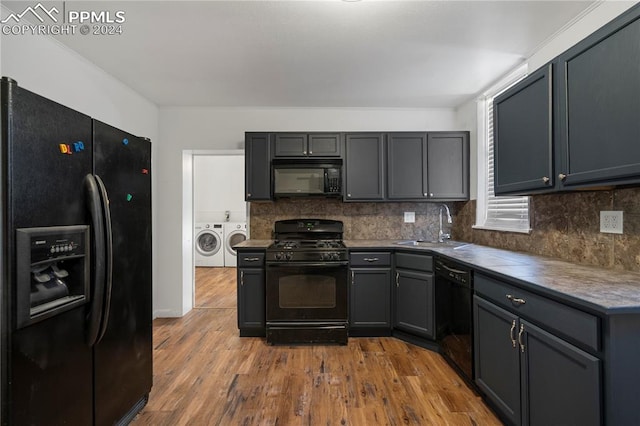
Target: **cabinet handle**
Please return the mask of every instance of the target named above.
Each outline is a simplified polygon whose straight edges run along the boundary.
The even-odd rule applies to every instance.
[[[307,150],[303,151],[303,155],[307,155],[307,151],[305,151]]]
[[[260,258],[258,257],[246,257],[242,260],[249,262],[255,262],[260,260]]]
[[[424,193],[424,197],[428,197],[428,193]]]
[[[309,151],[309,155],[312,155],[313,153],[310,149]]]
[[[375,258],[364,258],[363,260],[367,261],[368,262],[375,262],[379,260],[377,257],[373,257]]]
[[[521,352],[522,353],[526,352],[525,351],[525,346],[523,342],[524,326],[525,325],[521,324],[520,329],[518,336],[518,342],[520,346]]]
[[[510,294],[508,294],[507,293],[506,298],[512,302],[512,304],[518,305],[522,305],[526,303],[526,301],[525,300],[521,298],[517,298]]]
[[[396,276],[396,286],[399,287],[399,274],[397,271]]]
[[[514,334],[514,332],[516,328],[516,319],[512,320],[512,324],[510,330],[510,338],[512,345],[513,348],[516,348],[516,344],[517,344],[516,338]]]
[[[240,274],[240,285],[243,286],[244,284],[244,271],[241,271]]]
[[[355,275],[354,271],[351,271],[351,284],[354,285],[355,283]]]
[[[550,180],[550,178],[546,176],[545,175],[542,179],[543,183],[545,184],[549,184]]]
[[[251,197],[251,193],[247,193],[247,197]]]
[[[433,193],[429,193],[429,197],[434,197],[434,194]]]
[[[558,178],[562,181],[564,181],[565,180],[567,176],[566,174],[560,173],[558,176]]]
[[[349,192],[349,194],[347,194],[347,197],[351,197],[352,196]]]

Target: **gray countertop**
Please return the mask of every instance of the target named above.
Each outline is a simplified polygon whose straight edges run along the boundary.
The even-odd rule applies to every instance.
[[[581,265],[546,257],[470,244],[454,248],[433,245],[424,247],[398,245],[398,240],[345,240],[345,245],[351,250],[381,249],[415,251],[442,255],[471,267],[478,272],[482,272],[505,278],[529,290],[558,297],[584,308],[596,312],[609,314],[640,313],[640,273]],[[244,248],[264,249],[271,244],[272,240],[248,240],[235,247]]]

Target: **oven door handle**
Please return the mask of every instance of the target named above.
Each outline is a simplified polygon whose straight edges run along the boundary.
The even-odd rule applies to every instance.
[[[348,261],[341,262],[295,262],[279,263],[275,263],[267,262],[266,264],[267,268],[284,268],[303,267],[326,268],[332,268],[344,266],[348,266]]]

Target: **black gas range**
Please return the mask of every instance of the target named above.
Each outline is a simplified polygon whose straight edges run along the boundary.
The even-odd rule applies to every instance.
[[[342,240],[343,234],[343,223],[339,221],[320,219],[297,219],[276,221],[274,228],[275,241],[266,251],[266,304],[267,342],[272,344],[309,343],[331,343],[346,344],[348,332],[348,252]]]

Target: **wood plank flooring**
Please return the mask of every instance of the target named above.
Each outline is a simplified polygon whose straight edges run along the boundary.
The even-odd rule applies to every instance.
[[[350,338],[347,346],[268,346],[261,338],[239,338],[236,321],[235,268],[196,268],[196,309],[180,319],[158,319],[154,321],[154,383],[148,404],[134,421],[133,425],[430,425],[501,425],[499,421],[484,404],[451,369],[440,355],[393,338]]]

